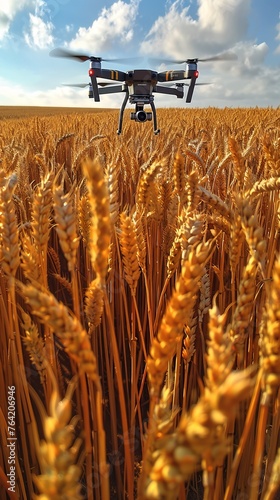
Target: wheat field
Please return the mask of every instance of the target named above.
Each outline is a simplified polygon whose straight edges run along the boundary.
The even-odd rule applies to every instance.
[[[280,391],[280,205],[280,109],[159,109],[158,118],[161,134],[154,137],[151,124],[130,123],[127,111],[122,136],[116,136],[118,112],[67,110],[29,112],[27,107],[16,114],[6,108],[0,116],[0,419],[0,499],[77,500],[139,499],[270,500],[279,498],[280,478]]]

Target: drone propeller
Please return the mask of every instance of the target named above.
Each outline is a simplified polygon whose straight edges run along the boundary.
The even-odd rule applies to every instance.
[[[90,56],[85,54],[72,52],[71,50],[60,48],[56,48],[51,51],[50,54],[51,57],[65,58],[69,58],[77,60],[81,62],[84,62],[88,60],[100,62],[102,61],[111,62],[124,62],[135,61],[135,58],[105,58],[94,56]]]
[[[64,83],[63,86],[79,88],[84,88],[90,85],[90,83]],[[97,82],[98,87],[103,87],[110,86],[112,87],[120,85],[116,83],[102,82]]]
[[[84,88],[90,85],[88,84],[90,83],[68,83],[70,84],[65,83],[63,84],[62,85],[62,86],[73,87]]]
[[[97,82],[98,84],[98,86],[102,87],[111,86],[109,87],[118,86],[120,85],[117,83],[101,82]]]
[[[156,64],[163,63],[171,64],[173,63],[175,64],[190,63],[218,61],[230,61],[237,60],[237,56],[235,53],[231,52],[225,52],[220,54],[206,58],[192,58],[194,59],[189,58],[184,60],[177,60],[155,59],[150,59],[150,61]]]
[[[188,87],[191,85],[187,83],[177,82],[179,81],[175,81],[172,83],[163,83],[163,86],[168,87],[177,86],[184,86]],[[212,83],[206,82],[198,82],[197,81],[196,86],[199,85],[199,86],[212,85]]]

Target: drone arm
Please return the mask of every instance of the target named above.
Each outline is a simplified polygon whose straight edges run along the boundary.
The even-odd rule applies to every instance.
[[[186,99],[186,102],[189,103],[191,102],[194,89],[196,82],[196,78],[192,78],[190,83]]]
[[[183,88],[171,88],[158,85],[157,84],[154,88],[153,92],[160,93],[164,94],[175,95],[179,98],[183,98],[184,93],[182,89]]]
[[[93,74],[91,75],[90,73],[90,78],[92,86],[93,96],[95,101],[98,102],[100,101],[99,92],[96,76]]]
[[[122,128],[123,116],[124,112],[129,96],[129,94],[127,90],[120,110],[119,121],[117,133],[119,135],[121,134]]]
[[[122,72],[123,71],[104,69],[103,68],[99,70],[99,74],[97,76],[102,78],[117,81],[124,82],[126,79],[126,73]]]
[[[103,94],[116,93],[125,91],[125,90],[122,85],[113,85],[115,86],[111,86],[100,88],[99,89],[99,94]]]
[[[157,78],[159,82],[163,82],[181,80],[183,79],[187,76],[186,75],[184,70],[172,70],[170,71],[165,71],[158,73]]]

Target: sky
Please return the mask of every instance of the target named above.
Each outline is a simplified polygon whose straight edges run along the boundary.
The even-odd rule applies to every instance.
[[[88,89],[63,85],[74,83],[88,83],[88,62],[81,63],[71,59],[59,59],[48,56],[51,50],[58,47],[65,48],[104,58],[133,57],[127,63],[103,62],[101,67],[126,71],[139,68],[157,70],[185,69],[184,64],[151,63],[148,58],[157,57],[162,59],[183,60],[196,57],[203,58],[231,50],[238,56],[237,61],[199,63],[199,82],[210,83],[210,85],[196,87],[191,104],[175,96],[155,95],[155,104],[159,107],[206,107],[211,106],[226,107],[279,107],[280,101],[280,0],[153,0],[107,0],[100,2],[93,0],[1,0],[0,12],[0,105],[64,106],[85,107],[118,107],[123,99],[123,94],[102,95],[100,104],[88,98]]]

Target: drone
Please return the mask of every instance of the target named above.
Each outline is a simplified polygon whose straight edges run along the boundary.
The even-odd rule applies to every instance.
[[[184,88],[188,87],[186,95],[186,102],[190,103],[192,99],[194,89],[196,85],[209,85],[206,83],[196,83],[199,73],[197,68],[198,62],[227,61],[236,60],[237,56],[231,52],[226,52],[210,57],[202,59],[198,58],[179,60],[152,60],[157,63],[164,62],[168,64],[185,64],[185,70],[168,70],[159,72],[147,69],[134,69],[127,72],[102,68],[102,62],[123,62],[123,59],[104,59],[101,57],[91,56],[80,53],[75,53],[66,49],[58,48],[50,51],[50,56],[55,57],[71,58],[81,62],[89,61],[90,65],[88,73],[89,74],[90,82],[86,84],[70,84],[76,87],[89,87],[89,98],[93,98],[96,102],[100,101],[100,95],[115,93],[124,92],[124,98],[120,110],[117,134],[120,135],[122,130],[124,111],[128,102],[135,105],[135,111],[130,114],[130,119],[139,122],[153,121],[153,130],[155,135],[159,134],[156,111],[153,94],[163,94],[174,95],[181,100],[184,96]],[[107,80],[112,80],[114,83],[101,82],[97,80],[99,78]],[[148,112],[143,109],[146,104],[150,106],[152,112]],[[189,83],[182,82],[182,80],[190,80]]]

